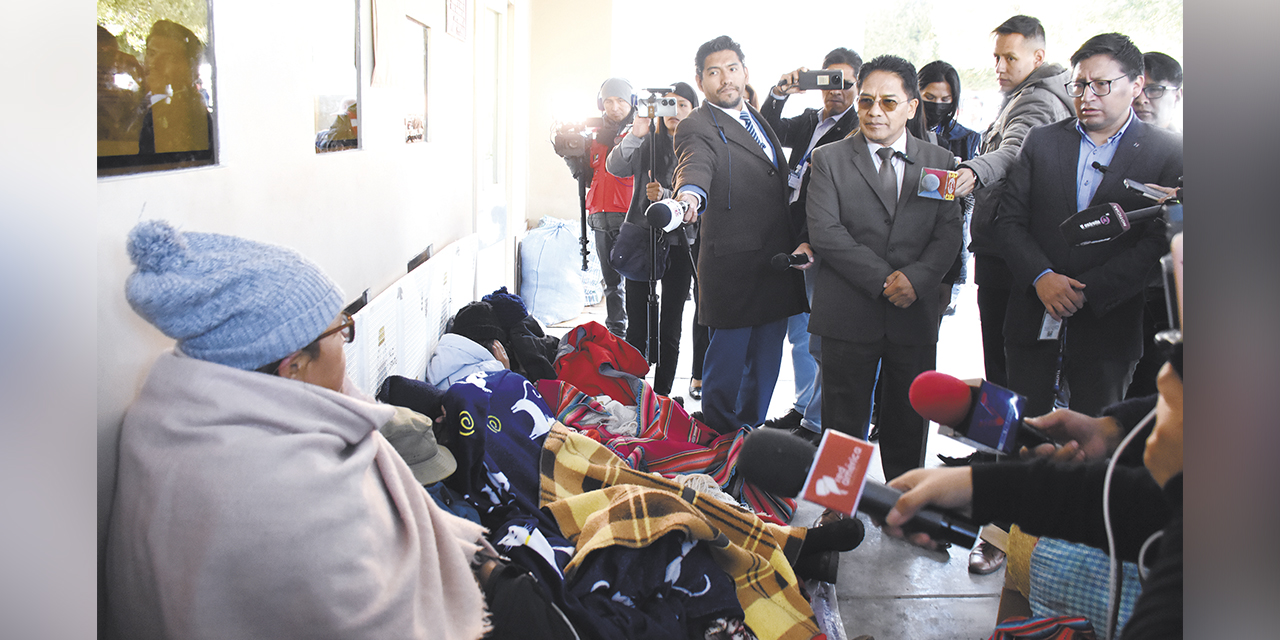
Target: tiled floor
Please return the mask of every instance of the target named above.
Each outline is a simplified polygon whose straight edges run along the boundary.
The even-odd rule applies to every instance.
[[[1005,570],[986,576],[970,575],[967,570],[968,549],[953,547],[947,553],[926,551],[885,536],[863,516],[867,535],[859,547],[842,555],[837,588],[838,604],[848,639],[867,633],[879,640],[981,639],[991,637]],[[982,355],[975,285],[962,285],[955,314],[943,319],[938,354],[938,370],[963,378],[982,377]],[[698,410],[700,403],[686,397],[690,372],[692,301],[685,308],[686,319],[673,395],[684,396],[687,410]],[[771,404],[770,416],[782,416],[794,402],[794,380],[788,347]],[[927,465],[938,466],[937,453],[953,456],[967,455],[971,448],[938,434],[933,424],[928,444]],[[557,335],[586,320],[604,321],[603,304],[587,308],[582,317],[549,329]],[[815,520],[821,508],[804,502],[795,517],[796,524],[807,524]],[[872,476],[883,481],[878,462],[872,464]]]

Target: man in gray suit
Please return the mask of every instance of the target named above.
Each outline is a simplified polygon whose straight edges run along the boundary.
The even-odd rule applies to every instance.
[[[909,62],[894,56],[881,56],[862,66],[858,80],[859,133],[814,150],[806,211],[812,247],[819,260],[809,330],[822,337],[824,426],[858,436],[869,416],[878,364],[884,391],[879,428],[882,466],[887,479],[923,464],[927,422],[911,408],[907,392],[916,375],[930,367],[938,334],[940,282],[960,248],[962,231],[961,210],[958,202],[920,196],[922,168],[952,169],[955,162],[951,152],[908,135],[906,127],[919,105],[916,70]]]

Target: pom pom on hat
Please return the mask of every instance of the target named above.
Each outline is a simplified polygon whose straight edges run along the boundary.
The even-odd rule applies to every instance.
[[[184,239],[174,228],[164,221],[153,220],[140,223],[130,232],[127,244],[127,251],[132,262],[142,271],[157,273],[178,270],[186,260],[187,245]]]
[[[314,264],[291,249],[227,235],[179,231],[165,221],[145,221],[135,226],[128,236],[127,251],[136,268],[126,281],[126,296],[133,310],[176,342],[179,350],[191,357],[251,371],[282,358],[306,346],[326,330],[343,307],[343,291]]]

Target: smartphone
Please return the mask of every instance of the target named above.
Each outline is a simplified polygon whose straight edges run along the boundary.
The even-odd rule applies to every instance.
[[[1126,178],[1124,182],[1125,187],[1150,199],[1157,202],[1166,197],[1166,194],[1157,190],[1151,188],[1142,183]]]
[[[820,69],[822,70],[804,71],[800,72],[798,80],[798,88],[802,90],[823,90],[842,89],[844,81],[843,76],[843,71],[838,69]]]

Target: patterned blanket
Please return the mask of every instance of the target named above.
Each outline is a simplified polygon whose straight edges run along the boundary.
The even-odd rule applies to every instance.
[[[665,396],[658,395],[646,382],[639,396],[637,417],[639,432],[636,437],[618,436],[601,427],[602,417],[608,414],[607,410],[591,396],[563,380],[542,380],[537,383],[539,391],[559,421],[607,447],[634,469],[656,472],[668,477],[680,474],[703,473],[712,476],[726,492],[749,507],[764,519],[779,524],[790,521],[795,509],[796,501],[767,493],[746,482],[736,474],[736,460],[748,428],[722,435],[689,416],[682,406]]]
[[[807,640],[821,636],[810,606],[802,594],[789,561],[797,556],[807,530],[768,523],[750,512],[687,489],[672,480],[633,469],[602,444],[554,422],[545,442],[540,463],[540,504],[554,516],[564,535],[577,546],[574,557],[566,571],[570,574],[591,551],[612,545],[635,547],[647,545],[667,533],[679,530],[691,538],[710,542],[717,563],[733,578],[746,623],[761,640]]]

